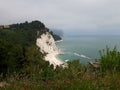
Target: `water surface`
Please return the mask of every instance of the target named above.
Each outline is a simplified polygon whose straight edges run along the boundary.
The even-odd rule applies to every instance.
[[[85,37],[87,36],[84,36],[80,37],[64,37],[62,42],[58,42],[57,44],[58,46],[64,54],[62,55],[57,56],[64,61],[67,60],[71,60],[80,59],[80,62],[83,63],[87,63],[89,61],[95,61],[93,60],[98,59],[100,58],[99,51],[106,48],[106,46],[107,46],[112,49],[113,48],[116,46],[117,46],[117,49],[120,50],[120,36],[89,36]]]

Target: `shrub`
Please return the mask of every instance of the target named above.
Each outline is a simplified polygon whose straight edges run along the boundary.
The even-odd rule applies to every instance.
[[[113,50],[110,50],[107,46],[106,50],[102,49],[104,50],[100,51],[101,59],[100,60],[101,66],[101,70],[104,71],[120,71],[120,52],[118,51],[117,50],[115,46]]]

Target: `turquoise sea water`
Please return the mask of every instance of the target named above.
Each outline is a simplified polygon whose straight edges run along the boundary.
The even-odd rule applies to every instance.
[[[69,60],[80,59],[80,62],[85,64],[89,61],[95,61],[93,60],[98,59],[100,58],[99,51],[99,50],[106,49],[106,45],[107,46],[112,49],[113,48],[116,46],[119,51],[120,49],[120,36],[89,36],[85,37],[87,36],[84,36],[80,37],[64,37],[62,42],[58,42],[57,45],[59,47],[63,54],[57,56],[62,60],[65,61],[65,60]]]

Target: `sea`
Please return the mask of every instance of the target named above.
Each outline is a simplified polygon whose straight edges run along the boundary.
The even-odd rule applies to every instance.
[[[57,45],[60,50],[61,50],[61,54],[58,55],[58,58],[66,62],[68,61],[75,60],[80,60],[80,63],[85,64],[86,64],[90,61],[92,61],[99,60],[100,58],[100,51],[103,51],[101,50],[106,49],[106,47],[110,48],[112,50],[115,46],[119,52],[120,50],[120,36],[66,36],[68,37],[63,37],[63,41],[59,42],[57,42]]]

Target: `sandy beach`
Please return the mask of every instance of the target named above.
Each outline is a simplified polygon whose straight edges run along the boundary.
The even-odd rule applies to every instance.
[[[59,66],[64,64],[66,62],[64,62],[58,58],[57,57],[58,53],[56,52],[52,53],[50,53],[46,55],[45,60],[51,62],[49,63],[54,65],[55,68],[57,65]]]

